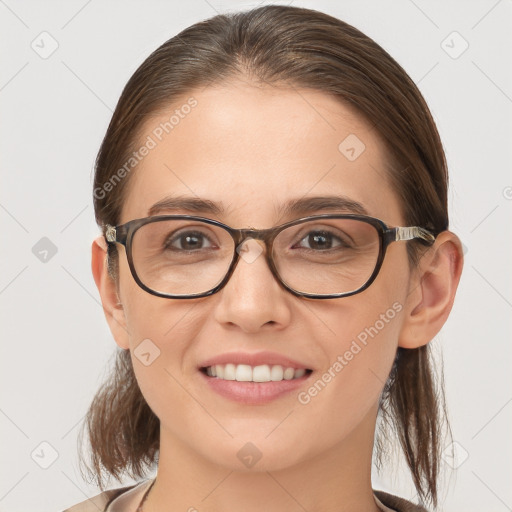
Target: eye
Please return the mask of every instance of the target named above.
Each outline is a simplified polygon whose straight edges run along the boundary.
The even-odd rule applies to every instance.
[[[198,231],[182,231],[177,234],[173,233],[167,236],[164,245],[165,249],[191,251],[205,249],[211,249],[215,246],[209,237]],[[202,245],[207,242],[207,246]]]
[[[299,246],[308,249],[318,251],[340,248],[350,248],[351,246],[340,237],[326,230],[317,230],[308,232],[306,236],[301,239],[300,244],[304,242],[308,244],[307,246],[301,245]]]

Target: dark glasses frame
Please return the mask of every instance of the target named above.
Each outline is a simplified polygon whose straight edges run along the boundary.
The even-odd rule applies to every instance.
[[[132,275],[137,284],[147,292],[158,297],[174,299],[189,299],[209,296],[218,292],[226,285],[234,271],[240,259],[237,249],[242,242],[249,238],[264,241],[266,248],[265,255],[267,263],[272,273],[280,285],[295,296],[316,299],[328,299],[345,297],[357,294],[368,288],[376,278],[381,268],[388,246],[395,241],[410,240],[417,239],[426,246],[432,245],[436,238],[434,234],[428,230],[419,226],[399,227],[388,227],[382,220],[368,216],[356,214],[322,214],[302,218],[274,227],[266,229],[236,229],[215,220],[198,216],[184,215],[167,215],[153,216],[132,220],[124,224],[116,226],[106,225],[105,237],[108,244],[120,244],[125,247],[129,266]],[[273,261],[272,250],[274,240],[280,232],[289,227],[314,220],[322,219],[350,219],[362,221],[374,227],[378,233],[380,242],[379,247],[379,253],[374,271],[366,282],[359,288],[355,290],[338,294],[311,294],[297,291],[285,284],[280,277]],[[234,242],[234,254],[226,275],[220,283],[210,290],[198,294],[186,295],[172,295],[153,290],[144,284],[139,278],[135,269],[132,254],[132,243],[133,237],[137,230],[147,224],[164,221],[173,219],[180,220],[193,220],[220,227],[230,234]]]

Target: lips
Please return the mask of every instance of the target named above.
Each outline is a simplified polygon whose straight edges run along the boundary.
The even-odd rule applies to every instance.
[[[241,365],[248,365],[253,367],[263,365],[279,365],[286,368],[302,369],[307,370],[312,370],[312,368],[306,364],[288,357],[274,352],[265,351],[256,353],[236,352],[225,353],[205,360],[201,362],[198,368],[203,371],[207,368],[216,365],[224,365],[228,364]]]

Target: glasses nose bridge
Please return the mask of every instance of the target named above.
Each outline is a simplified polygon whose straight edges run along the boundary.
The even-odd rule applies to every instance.
[[[237,246],[244,243],[248,239],[261,240],[268,249],[270,249],[270,243],[273,237],[274,232],[276,228],[260,229],[254,229],[249,228],[237,230],[236,237]]]

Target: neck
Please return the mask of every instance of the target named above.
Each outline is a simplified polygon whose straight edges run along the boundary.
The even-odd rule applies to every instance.
[[[233,467],[217,464],[203,457],[183,442],[161,427],[160,440],[160,453],[156,481],[143,506],[144,512],[156,512],[164,510],[207,510],[211,512],[220,512],[239,509],[245,512],[295,510],[305,510],[319,512],[347,512],[355,510],[363,512],[378,512],[371,485],[371,469],[374,434],[377,408],[373,407],[359,425],[336,446],[326,446],[325,451],[310,458],[280,469],[267,468],[254,471],[258,464],[249,470],[241,471],[239,466]]]

